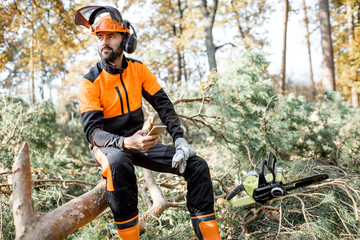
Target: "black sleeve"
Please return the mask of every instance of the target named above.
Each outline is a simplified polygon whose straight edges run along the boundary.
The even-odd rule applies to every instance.
[[[103,130],[103,111],[89,111],[81,114],[82,118],[82,122],[84,130],[85,135],[89,143],[92,145],[100,147],[116,147],[123,150],[123,142],[125,137],[110,133]]]
[[[143,95],[146,100],[151,104],[158,113],[161,120],[167,127],[167,129],[174,141],[178,138],[183,137],[184,132],[181,126],[179,118],[176,113],[173,105],[169,98],[163,89],[161,89],[153,95],[151,95],[143,89]]]

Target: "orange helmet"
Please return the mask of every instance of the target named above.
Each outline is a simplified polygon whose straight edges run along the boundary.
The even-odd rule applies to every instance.
[[[121,25],[112,19],[110,15],[108,14],[107,14],[100,19],[95,28],[92,28],[92,35],[96,35],[99,32],[118,32],[128,34],[130,34],[130,30],[125,25],[124,27],[124,22],[121,23]]]

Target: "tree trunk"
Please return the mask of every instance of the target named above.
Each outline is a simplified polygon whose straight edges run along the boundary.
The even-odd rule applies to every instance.
[[[182,76],[184,76],[185,81],[187,80],[186,73],[186,69],[185,62],[183,56],[183,48],[184,50],[183,44],[179,41],[176,45],[177,63],[178,71],[176,75],[176,82],[179,86],[181,84]],[[179,13],[179,20],[178,24],[179,26],[175,23],[174,22],[171,26],[173,31],[174,39],[178,38],[180,39],[183,33],[183,30],[182,23],[184,20],[184,12],[187,8],[186,4],[183,8],[181,0],[178,0],[176,4],[177,8],[177,10]],[[175,18],[176,14],[175,8],[172,8],[172,12]],[[169,0],[169,5],[170,7],[174,4]]]
[[[177,75],[176,79],[177,85],[180,85],[181,83],[182,75],[183,75],[182,71],[183,67],[182,69],[182,63],[181,48],[180,46],[176,46],[177,50],[176,48],[177,54],[177,59],[178,71],[176,75]],[[177,37],[175,34],[175,38]],[[175,31],[174,32],[176,35]]]
[[[30,11],[31,13],[31,24],[30,43],[30,71],[31,75],[30,78],[31,84],[30,101],[33,105],[36,101],[35,90],[35,78],[34,73],[35,75],[34,68],[34,46],[34,26],[33,22],[34,18],[32,11],[33,11],[33,1],[31,1]]]
[[[305,0],[303,0],[304,18],[304,20],[306,28],[307,33],[306,36],[308,52],[309,62],[309,68],[310,80],[313,96],[314,99],[315,97],[316,91],[316,87],[313,75],[312,60],[311,54],[310,35],[309,26],[309,22],[307,14],[307,8]]]
[[[319,0],[319,13],[320,23],[321,37],[321,41],[323,57],[323,72],[324,70],[323,79],[323,90],[335,90],[335,73],[334,62],[332,42],[331,35],[330,14],[329,9],[329,4],[328,0]]]
[[[106,209],[107,205],[105,190],[105,185],[104,181],[100,182],[93,190],[72,200],[52,211],[47,213],[35,212],[32,201],[32,186],[28,145],[24,144],[17,158],[15,159],[13,167],[13,197],[12,204],[16,237],[17,240],[31,240],[35,239],[40,240],[44,240],[53,239],[51,240],[63,239],[82,226],[91,221],[102,212]]]
[[[355,46],[354,25],[354,17],[352,12],[352,8],[353,4],[351,0],[347,0],[346,6],[347,14],[348,31],[349,35],[348,36],[349,50],[350,70],[351,95],[352,105],[355,107],[359,107],[359,94],[357,91],[355,84],[357,81],[358,76],[357,75],[357,70],[355,64],[354,66],[355,56]]]
[[[282,67],[280,75],[281,83],[281,93],[284,94],[285,94],[286,82],[286,46],[287,34],[288,16],[289,8],[289,4],[288,0],[284,0],[284,23],[283,40],[283,44],[282,63]]]
[[[185,80],[185,82],[188,82],[188,73],[186,68],[185,53],[184,49],[182,49],[182,54],[181,52],[182,57],[183,67],[183,72]]]
[[[216,70],[217,68],[215,52],[216,54],[216,47],[214,44],[213,39],[213,35],[212,31],[215,19],[217,9],[218,5],[218,0],[214,0],[213,5],[212,7],[208,8],[207,4],[207,0],[202,0],[201,3],[201,9],[204,19],[204,23],[205,41],[207,56],[208,58],[209,70]]]

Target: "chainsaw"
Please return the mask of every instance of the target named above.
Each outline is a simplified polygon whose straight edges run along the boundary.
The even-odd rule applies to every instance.
[[[291,182],[285,183],[285,179],[283,175],[283,170],[277,167],[277,163],[275,155],[273,153],[269,152],[267,160],[261,160],[260,171],[258,172],[255,170],[248,172],[244,181],[232,190],[230,192],[225,198],[234,206],[244,206],[249,205],[256,202],[263,204],[267,201],[276,198],[286,195],[290,191],[298,188],[307,186],[327,179],[330,177],[326,174],[318,174],[311,176],[299,179]],[[247,196],[242,197],[237,199],[232,199],[243,191],[247,192]],[[265,167],[268,169],[267,173],[265,175]]]

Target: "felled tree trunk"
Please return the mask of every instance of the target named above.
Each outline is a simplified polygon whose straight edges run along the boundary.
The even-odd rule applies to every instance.
[[[36,212],[34,209],[32,199],[32,186],[28,145],[25,143],[15,161],[13,167],[13,200],[12,204],[16,234],[16,240],[22,240],[31,239],[44,240],[53,239],[51,240],[63,239],[67,236],[92,220],[106,209],[107,205],[105,190],[105,182],[101,181],[93,190],[74,199],[48,213]]]

